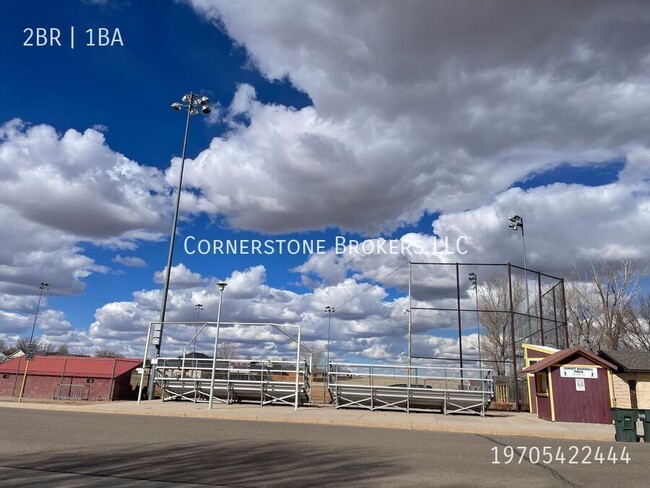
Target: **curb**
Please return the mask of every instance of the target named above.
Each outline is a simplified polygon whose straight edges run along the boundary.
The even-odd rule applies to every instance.
[[[157,411],[153,409],[123,410],[116,408],[96,408],[92,406],[74,405],[60,405],[29,403],[0,402],[0,408],[21,408],[31,410],[63,411],[81,413],[128,415],[183,418],[284,423],[324,425],[331,426],[394,429],[427,432],[438,432],[464,434],[475,434],[514,437],[529,437],[555,439],[613,442],[614,438],[613,432],[579,432],[570,430],[564,431],[546,431],[538,429],[531,430],[512,427],[500,429],[493,426],[471,425],[435,423],[427,424],[409,421],[399,422],[383,421],[377,418],[375,422],[369,415],[364,415],[362,420],[339,418],[309,418],[286,415],[272,417],[260,415],[256,413],[249,415],[228,411],[228,415],[220,414],[218,410],[185,412]]]

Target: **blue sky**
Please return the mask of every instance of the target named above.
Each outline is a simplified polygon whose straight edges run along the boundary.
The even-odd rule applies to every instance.
[[[157,316],[161,284],[153,276],[165,266],[185,117],[168,107],[190,89],[211,97],[213,116],[191,118],[181,223],[173,265],[180,267],[170,314],[177,319],[191,320],[197,299],[216,307],[215,282],[234,281],[231,318],[273,320],[304,324],[309,340],[323,346],[323,306],[349,303],[336,315],[338,356],[358,360],[400,358],[404,355],[403,312],[406,288],[403,273],[381,279],[414,255],[271,255],[188,255],[182,250],[183,238],[325,240],[331,247],[338,236],[361,241],[383,238],[397,242],[424,241],[428,260],[520,262],[520,240],[507,229],[506,217],[518,213],[526,219],[530,267],[564,275],[577,265],[616,258],[643,259],[648,241],[639,230],[647,219],[648,152],[644,130],[649,99],[646,21],[631,14],[641,4],[630,1],[626,15],[606,7],[578,7],[559,25],[551,5],[511,10],[492,5],[495,26],[475,28],[476,13],[440,2],[410,2],[398,20],[389,2],[378,2],[374,16],[353,2],[327,2],[321,7],[283,2],[273,9],[263,2],[177,1],[8,1],[0,30],[0,47],[5,67],[0,83],[3,103],[0,164],[5,180],[0,201],[8,243],[0,257],[0,336],[9,340],[28,333],[40,281],[51,282],[41,332],[52,343],[67,343],[81,353],[103,345],[135,354],[141,349],[143,327]],[[24,47],[26,27],[60,28],[63,47]],[[84,47],[86,29],[118,29],[124,46]],[[433,323],[421,336],[441,338],[432,348],[443,352],[455,349],[453,327]],[[468,255],[441,256],[431,251],[437,238],[468,239]],[[557,227],[568,220],[581,223],[558,234]],[[69,26],[75,26],[75,50],[69,47]]]

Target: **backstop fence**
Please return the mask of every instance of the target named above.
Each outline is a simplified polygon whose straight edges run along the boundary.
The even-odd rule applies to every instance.
[[[498,384],[505,385],[511,402],[518,410],[528,399],[521,394],[519,384],[525,380],[518,375],[525,366],[523,344],[530,343],[561,349],[568,346],[568,332],[563,279],[544,273],[510,264],[480,263],[447,263],[409,262],[408,354],[410,366],[413,359],[426,359],[435,364],[446,364],[450,367],[489,367],[501,380]],[[457,349],[442,348],[432,349],[430,338],[434,335],[457,339]]]

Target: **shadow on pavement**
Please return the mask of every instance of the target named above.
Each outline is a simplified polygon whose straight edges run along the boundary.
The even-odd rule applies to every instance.
[[[344,446],[339,451],[329,448],[315,449],[297,442],[281,441],[246,447],[234,442],[216,444],[198,443],[173,445],[149,445],[128,449],[117,449],[109,445],[99,446],[91,452],[77,450],[17,457],[6,457],[0,461],[0,466],[28,469],[51,473],[69,473],[108,477],[121,484],[120,480],[150,480],[168,482],[236,486],[320,486],[344,484],[350,486],[372,485],[377,487],[377,481],[399,475],[404,468],[385,455],[369,450],[363,453],[356,452],[354,457],[347,455]],[[11,481],[4,478],[0,469],[0,482]],[[14,478],[12,486],[19,486],[18,480]]]

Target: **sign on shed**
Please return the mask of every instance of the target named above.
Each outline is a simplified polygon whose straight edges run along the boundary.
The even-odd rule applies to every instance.
[[[584,366],[563,366],[559,368],[561,377],[573,378],[596,379],[598,378],[598,368],[594,367]]]

